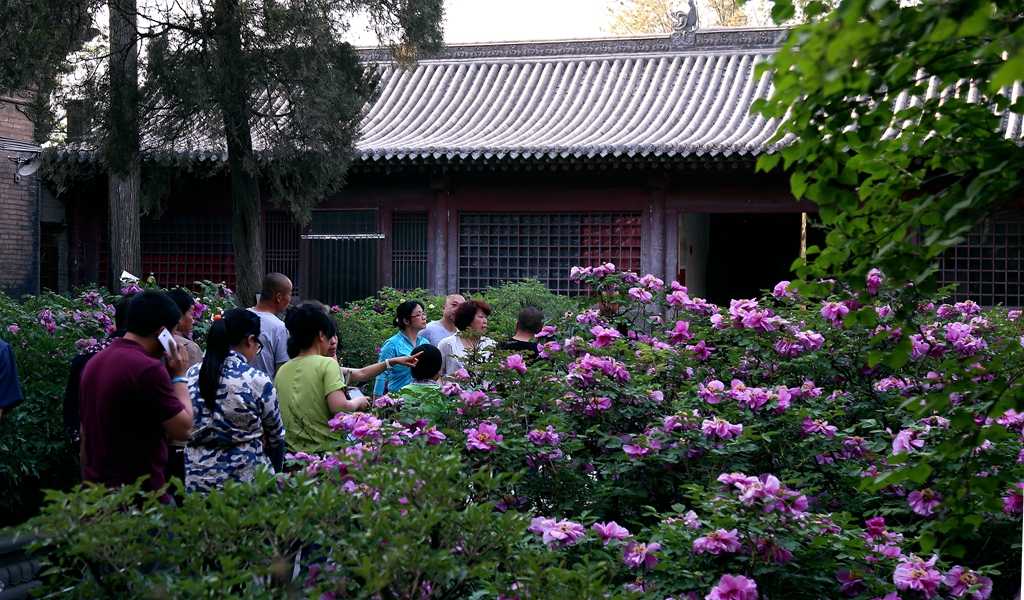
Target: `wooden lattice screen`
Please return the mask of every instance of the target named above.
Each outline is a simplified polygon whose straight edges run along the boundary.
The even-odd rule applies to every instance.
[[[574,295],[580,293],[580,288],[569,278],[572,266],[590,266],[610,262],[623,269],[639,270],[641,259],[641,214],[459,214],[459,289],[468,292],[476,292],[505,281],[517,281],[528,278],[539,280],[555,293]]]

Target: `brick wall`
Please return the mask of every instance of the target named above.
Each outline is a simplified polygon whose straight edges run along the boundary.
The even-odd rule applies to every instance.
[[[0,152],[0,266],[0,290],[14,297],[39,292],[39,229],[38,200],[39,184],[34,175],[22,178],[20,182],[15,181],[17,163],[7,160],[9,156],[27,156],[16,152]],[[0,136],[28,141],[33,138],[33,123],[22,113],[23,104],[21,100],[0,95]]]

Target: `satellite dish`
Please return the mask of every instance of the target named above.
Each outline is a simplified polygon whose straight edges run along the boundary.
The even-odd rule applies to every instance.
[[[27,161],[19,163],[17,173],[20,177],[28,176],[34,174],[39,169],[42,164],[42,159],[37,156]]]

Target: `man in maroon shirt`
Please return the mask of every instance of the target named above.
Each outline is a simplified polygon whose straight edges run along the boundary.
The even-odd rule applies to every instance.
[[[188,362],[187,353],[183,347],[172,347],[172,353],[165,352],[158,338],[162,330],[172,331],[182,316],[174,302],[163,293],[148,291],[134,297],[128,307],[125,336],[115,340],[87,364],[81,378],[80,395],[83,481],[114,487],[133,483],[141,476],[150,476],[142,488],[147,491],[159,490],[165,483],[164,473],[168,451],[168,436],[178,440],[188,440],[193,422],[193,410],[185,378]],[[166,493],[162,501],[172,501]]]

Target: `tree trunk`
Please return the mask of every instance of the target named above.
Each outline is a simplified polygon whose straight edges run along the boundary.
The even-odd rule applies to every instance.
[[[216,0],[214,11],[216,26],[218,60],[224,75],[220,103],[223,114],[230,172],[232,196],[232,243],[235,256],[237,302],[244,307],[253,306],[262,283],[263,267],[261,240],[261,208],[258,175],[251,134],[252,109],[250,103],[250,82],[245,63],[245,56],[241,41],[240,26],[236,12],[238,0]]]
[[[121,273],[127,271],[138,277],[143,278],[141,258],[140,219],[140,167],[137,160],[129,167],[131,172],[125,177],[119,177],[111,174],[108,181],[109,235],[109,288],[116,293],[120,290],[119,280]]]
[[[140,203],[141,173],[139,154],[139,112],[137,16],[135,0],[111,0],[109,4],[110,26],[110,112],[108,116],[109,131],[104,154],[109,174],[108,190],[109,222],[109,286],[114,292],[119,290],[119,278],[122,271],[127,271],[142,278],[140,227]]]

